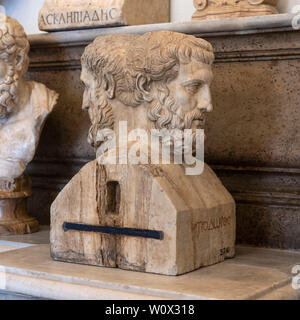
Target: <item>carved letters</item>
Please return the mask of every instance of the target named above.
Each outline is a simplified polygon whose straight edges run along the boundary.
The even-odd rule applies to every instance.
[[[108,9],[89,10],[73,11],[58,13],[41,14],[40,17],[41,23],[47,26],[59,26],[71,24],[88,24],[94,22],[98,22],[104,24],[108,22],[113,22],[120,17],[121,11],[117,8],[106,8]]]
[[[108,26],[136,25],[140,24],[169,22],[169,0],[96,0],[92,1],[70,0],[59,1],[53,0],[45,0],[44,5],[39,14],[39,30],[52,31],[78,29]]]

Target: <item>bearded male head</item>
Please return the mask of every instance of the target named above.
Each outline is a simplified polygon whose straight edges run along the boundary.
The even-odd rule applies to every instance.
[[[150,120],[154,122],[157,129],[190,129],[194,127],[200,128],[203,124],[204,114],[212,110],[212,105],[210,91],[210,86],[212,79],[212,75],[211,66],[214,60],[213,50],[210,44],[205,40],[196,38],[193,36],[170,32],[153,32],[143,36],[137,41],[141,44],[139,50],[134,50],[128,55],[133,56],[132,62],[132,66],[135,71],[137,79],[137,88],[140,94],[140,99],[145,99],[149,101],[150,106],[148,114]]]
[[[85,85],[83,108],[88,110],[92,123],[89,136],[89,140],[96,149],[101,143],[96,139],[98,130],[107,128],[117,130],[115,125],[119,121],[127,121],[130,129],[142,128],[148,130],[152,128],[173,130],[174,129],[198,129],[203,128],[206,112],[212,111],[212,105],[210,91],[210,85],[213,77],[211,67],[214,60],[213,49],[207,41],[183,34],[162,31],[149,33],[142,35],[112,35],[98,38],[86,49],[82,59],[83,70],[81,78]]]
[[[99,136],[99,131],[107,129],[114,129],[115,117],[112,107],[113,100],[118,99],[123,100],[122,98],[126,93],[126,82],[127,78],[126,69],[126,60],[128,53],[128,47],[133,39],[135,39],[135,35],[120,34],[122,35],[112,35],[97,38],[92,44],[87,47],[81,59],[82,63],[82,67],[81,80],[85,88],[84,93],[82,106],[83,110],[88,111],[92,125],[89,131],[88,142],[96,149],[100,146],[103,141],[101,136]]]

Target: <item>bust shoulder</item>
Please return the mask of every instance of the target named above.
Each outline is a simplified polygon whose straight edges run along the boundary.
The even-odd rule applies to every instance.
[[[34,111],[34,116],[36,120],[41,119],[43,122],[43,120],[53,109],[56,103],[58,98],[58,94],[54,91],[47,88],[44,84],[32,81],[29,83],[31,87],[31,103],[33,107]]]
[[[43,84],[35,82],[29,82],[27,83],[29,90],[29,98],[27,102],[19,108],[17,112],[8,117],[7,121],[0,123],[0,180],[14,179],[22,175],[27,165],[33,158],[38,144],[42,129],[47,118],[53,109],[58,98],[58,94],[56,92],[49,89]]]

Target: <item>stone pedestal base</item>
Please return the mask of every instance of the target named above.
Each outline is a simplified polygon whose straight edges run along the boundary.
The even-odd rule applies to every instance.
[[[214,1],[208,0],[194,0],[194,5],[197,10],[192,17],[192,20],[218,19],[225,18],[241,17],[256,16],[260,16],[272,14],[278,14],[276,7],[278,0],[242,0],[238,2],[230,0],[226,1],[218,0]]]
[[[37,220],[28,216],[27,211],[27,199],[31,194],[31,183],[30,178],[26,176],[23,176],[13,181],[0,181],[0,235],[19,234],[23,234],[37,232],[39,229],[39,224]]]
[[[218,263],[235,256],[235,241],[236,221],[234,200],[211,169],[206,165],[201,176],[187,176],[183,167],[179,165],[99,165],[96,160],[86,165],[69,183],[58,196],[51,208],[51,230],[50,237],[52,257],[56,260],[82,264],[86,264],[168,275],[180,275],[202,267]]]

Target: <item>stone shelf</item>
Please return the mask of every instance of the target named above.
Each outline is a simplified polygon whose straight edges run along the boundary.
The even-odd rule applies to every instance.
[[[28,297],[36,297],[50,299],[110,299],[114,300],[123,299],[195,299],[200,300],[223,299],[238,300],[253,299],[299,299],[299,292],[292,288],[292,277],[291,270],[296,264],[300,264],[300,253],[295,251],[286,251],[238,246],[236,258],[214,266],[203,268],[194,272],[178,277],[172,277],[126,271],[118,269],[102,268],[57,262],[50,259],[49,244],[39,244],[48,242],[49,236],[47,229],[43,228],[40,233],[22,237],[24,242],[20,242],[20,237],[11,237],[9,242],[6,237],[0,237],[0,266],[0,290],[7,292],[7,297],[12,297],[11,292],[24,295]]]
[[[29,40],[32,46],[55,45],[69,43],[69,44],[88,43],[92,41],[98,36],[119,33],[125,33],[142,34],[148,32],[164,30],[208,37],[219,35],[248,34],[273,31],[277,29],[292,29],[292,20],[295,15],[293,14],[278,14],[276,15],[272,15],[256,17],[234,18],[217,19],[200,21],[194,21],[170,23],[142,25],[138,26],[118,27],[102,28],[81,30],[35,34],[29,36]]]

